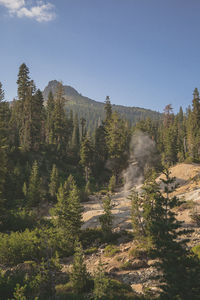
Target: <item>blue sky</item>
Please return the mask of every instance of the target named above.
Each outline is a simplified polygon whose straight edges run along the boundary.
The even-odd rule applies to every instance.
[[[6,99],[10,100],[18,94],[16,82],[19,67],[22,62],[26,63],[30,70],[31,77],[35,82],[38,88],[43,89],[50,79],[62,80],[64,84],[71,85],[81,93],[95,100],[104,101],[106,96],[109,95],[112,103],[130,106],[137,106],[162,111],[166,104],[171,103],[176,112],[182,104],[184,109],[191,103],[194,87],[200,88],[200,0],[194,0],[57,0],[38,1],[26,0],[0,0],[0,34],[1,38],[0,55],[0,80],[3,84],[6,94]]]

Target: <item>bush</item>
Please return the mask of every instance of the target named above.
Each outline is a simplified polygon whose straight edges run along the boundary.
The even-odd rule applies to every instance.
[[[197,255],[200,260],[200,244],[198,245],[197,245],[192,248],[192,252]]]
[[[81,231],[80,239],[82,244],[84,248],[90,247],[92,245],[96,242],[100,242],[102,239],[102,233],[101,229],[96,228],[88,228],[86,229]]]
[[[19,210],[14,210],[10,212],[5,221],[2,230],[11,231],[23,231],[27,228],[32,229],[34,228],[37,222],[36,214],[32,211],[28,211],[24,209],[17,209]]]
[[[10,234],[0,234],[0,264],[8,266],[13,266],[28,260],[41,261],[43,257],[49,257],[55,253],[59,244],[57,246],[58,240],[58,236],[55,240],[56,232],[53,236],[53,231],[42,229],[36,229],[32,231],[27,229],[23,232],[13,232]]]
[[[123,263],[122,263],[120,267],[121,270],[128,270],[132,268],[132,263],[128,261]]]
[[[84,254],[89,255],[97,252],[98,250],[98,248],[96,247],[92,247],[87,249],[84,251]]]
[[[115,247],[117,246],[111,245],[107,245],[104,250],[105,256],[109,257],[113,257],[115,255],[120,252],[119,248]]]
[[[129,250],[129,257],[139,258],[142,259],[147,257],[149,253],[149,250],[151,250],[147,248],[142,244],[143,245],[138,245],[134,247]]]
[[[37,260],[40,256],[41,258],[41,252],[43,252],[41,248],[41,242],[38,236],[35,231],[29,231],[28,229],[21,233],[19,232],[12,232],[10,235],[6,234],[1,234],[0,237],[0,263],[5,265],[12,266],[23,262],[26,260]]]

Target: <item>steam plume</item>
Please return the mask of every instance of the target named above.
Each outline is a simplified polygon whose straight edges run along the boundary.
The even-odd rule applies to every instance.
[[[142,184],[144,180],[144,172],[146,168],[151,166],[155,163],[156,159],[156,151],[155,142],[146,134],[140,131],[136,131],[132,137],[130,144],[130,154],[129,165],[127,169],[125,171],[123,175],[124,179],[124,190],[125,196],[129,190],[130,191],[133,186],[137,186]]]

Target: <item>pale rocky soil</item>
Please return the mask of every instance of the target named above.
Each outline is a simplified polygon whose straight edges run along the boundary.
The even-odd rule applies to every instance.
[[[86,263],[89,271],[93,273],[97,268],[100,258],[105,267],[105,271],[111,276],[131,285],[136,292],[142,292],[143,288],[148,286],[156,289],[156,285],[152,277],[156,272],[152,261],[144,258],[142,259],[137,259],[129,255],[129,251],[134,245],[134,241],[129,242],[119,241],[117,246],[120,252],[112,257],[106,257],[104,254],[104,249],[106,244],[101,246],[96,253],[90,255],[86,255]],[[200,211],[200,165],[192,164],[186,164],[182,163],[175,166],[170,169],[171,175],[176,177],[176,181],[179,185],[177,189],[175,190],[174,195],[189,201],[190,205],[179,209],[178,214],[178,219],[184,222],[183,226],[194,229],[194,232],[188,236],[190,239],[189,248],[200,243],[200,228],[193,224],[190,216],[193,211]],[[128,195],[122,191],[112,195],[112,200],[113,206],[112,213],[114,217],[114,231],[119,231],[123,229],[127,229],[131,231],[130,211],[131,205],[130,200],[126,199]],[[83,219],[84,223],[83,228],[97,228],[99,225],[99,216],[103,213],[102,202],[102,197],[97,195],[90,197],[90,201],[84,204],[84,208]],[[127,270],[123,270],[122,266],[125,262],[129,262],[132,266]],[[69,258],[69,263],[65,264],[65,268],[69,268],[71,261]]]

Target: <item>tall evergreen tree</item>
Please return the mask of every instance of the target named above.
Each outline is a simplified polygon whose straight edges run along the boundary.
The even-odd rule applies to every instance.
[[[109,122],[110,122],[112,114],[112,107],[111,105],[110,98],[111,97],[107,96],[105,101],[105,105],[104,108],[106,116],[105,117],[105,121],[104,121],[107,126]]]
[[[46,140],[47,144],[53,144],[53,136],[54,128],[53,115],[55,103],[54,104],[54,99],[52,91],[49,92],[46,108]]]
[[[61,82],[58,85],[54,100],[55,101],[53,115],[54,130],[53,131],[53,142],[56,146],[57,150],[60,154],[65,155],[66,153],[66,148],[68,140],[67,119],[64,104],[65,106],[65,100],[63,96],[63,86]]]
[[[100,259],[97,271],[95,275],[94,282],[94,299],[97,300],[104,300],[108,299],[108,297],[110,290],[110,280],[107,276],[106,278],[105,272],[103,268],[103,264],[102,263]]]
[[[189,251],[186,247],[187,240],[182,237],[186,232],[185,230],[181,228],[181,222],[176,219],[176,214],[174,209],[183,203],[178,198],[174,197],[170,197],[170,194],[173,190],[173,183],[174,179],[170,177],[167,169],[164,173],[167,178],[161,179],[165,187],[165,195],[161,194],[158,185],[154,182],[151,183],[145,193],[147,201],[152,203],[147,216],[146,216],[148,227],[148,234],[151,240],[153,247],[152,253],[153,257],[158,259],[156,266],[161,273],[159,280],[160,281],[161,295],[161,299],[199,299],[199,295],[200,265],[199,261],[197,261],[195,257],[191,256]]]
[[[55,163],[52,168],[50,179],[49,188],[49,193],[54,200],[56,197],[57,192],[58,190],[59,184],[58,169],[57,170]]]
[[[126,165],[128,151],[129,145],[129,130],[124,120],[120,119],[119,115],[116,112],[112,114],[110,122],[106,126],[105,128],[106,132],[106,143],[108,150],[108,156],[112,161],[112,170],[118,182],[118,178],[119,174]]]
[[[29,70],[25,63],[23,63],[22,65],[21,63],[19,70],[17,83],[18,85],[18,99],[24,102],[26,98],[28,89],[30,87],[30,83]]]
[[[74,162],[78,162],[79,158],[80,144],[80,138],[79,125],[78,116],[76,113],[73,121],[73,129],[71,141],[71,147],[72,155]]]
[[[39,174],[39,170],[37,161],[34,161],[32,168],[31,173],[28,184],[27,195],[27,205],[31,207],[34,207],[39,205],[41,200],[41,182]]]
[[[53,215],[56,216],[53,221],[56,226],[57,227],[62,229],[69,240],[74,241],[79,235],[82,223],[82,207],[80,203],[79,191],[72,176],[73,175],[70,175],[63,185],[61,185],[58,191],[57,196],[57,202],[53,211]]]
[[[190,111],[188,116],[187,131],[187,138],[188,144],[187,142],[189,154],[193,160],[198,160],[200,157],[200,104],[199,93],[197,88],[195,88],[193,95],[192,109],[191,113]]]
[[[80,153],[80,158],[81,158],[80,162],[81,164],[84,168],[85,172],[85,177],[87,183],[90,175],[92,170],[93,165],[93,161],[94,149],[91,141],[89,137],[90,136],[86,136],[82,142],[81,144]]]
[[[113,218],[111,210],[112,209],[111,198],[108,194],[104,200],[103,198],[103,206],[104,212],[99,218],[101,226],[102,231],[104,236],[106,240],[109,240],[111,236],[112,232],[112,224]]]
[[[86,266],[84,262],[84,256],[82,247],[81,243],[76,240],[75,245],[75,251],[73,264],[72,269],[72,271],[70,275],[70,280],[72,284],[74,292],[75,292],[78,294],[80,294],[87,291],[88,283],[89,279],[89,275],[87,271]]]

